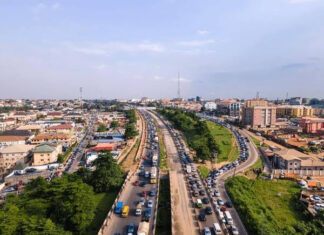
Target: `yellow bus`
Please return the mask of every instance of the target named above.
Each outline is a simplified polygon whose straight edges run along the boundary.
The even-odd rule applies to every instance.
[[[123,218],[128,217],[129,211],[129,206],[125,205],[123,208],[122,213],[122,217],[125,217]]]

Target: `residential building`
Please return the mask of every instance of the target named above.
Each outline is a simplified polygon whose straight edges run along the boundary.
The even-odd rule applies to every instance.
[[[16,144],[1,149],[0,152],[0,173],[4,173],[8,170],[13,168],[18,162],[26,163],[28,159],[28,156],[30,156],[32,152],[32,149],[36,146],[31,145],[21,144]]]
[[[314,113],[314,112],[313,108],[309,106],[295,105],[286,105],[282,106],[277,106],[277,116],[280,117],[286,117],[286,116],[299,118],[300,117],[312,117]]]
[[[62,153],[62,146],[48,143],[44,143],[35,147],[35,148],[33,151],[33,165],[44,165],[58,161],[57,160],[58,154]]]
[[[61,144],[65,146],[69,146],[73,144],[76,141],[75,136],[73,136],[66,134],[40,134],[31,139],[31,144],[35,144],[50,143],[57,143]]]
[[[299,122],[300,127],[302,127],[304,132],[306,133],[317,134],[324,134],[324,118],[315,118],[303,117],[298,120]]]
[[[276,107],[272,106],[255,106],[251,107],[245,107],[243,110],[243,117],[242,121],[244,125],[249,126],[254,129],[263,128],[271,128],[275,126],[276,122]]]
[[[289,99],[289,104],[292,105],[301,105],[302,103],[302,99],[303,101],[302,97],[293,97]]]
[[[215,102],[212,102],[208,101],[210,102],[205,102],[203,105],[203,107],[207,110],[216,110],[217,106]]]
[[[20,144],[25,144],[27,138],[24,136],[0,136],[0,148],[1,148],[13,145]]]
[[[46,128],[45,132],[55,133],[59,133],[68,134],[72,132],[73,126],[70,124],[59,124],[61,125],[57,125],[51,126],[47,128]]]
[[[250,99],[252,100],[247,100],[245,104],[245,107],[250,108],[257,106],[269,106],[269,101],[264,99]]]
[[[293,149],[283,149],[281,150],[276,152],[275,151],[273,160],[274,162],[274,166],[276,169],[297,170],[324,170],[324,161],[321,161],[319,158],[311,157],[305,154]]]

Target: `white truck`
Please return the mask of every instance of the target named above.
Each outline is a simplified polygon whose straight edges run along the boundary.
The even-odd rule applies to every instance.
[[[147,222],[140,222],[137,233],[137,235],[148,235],[149,233],[149,223]]]

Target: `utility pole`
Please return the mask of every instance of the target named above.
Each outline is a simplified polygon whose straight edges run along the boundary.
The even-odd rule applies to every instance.
[[[82,111],[83,107],[82,94],[83,89],[81,86],[80,88],[80,102],[81,109]]]

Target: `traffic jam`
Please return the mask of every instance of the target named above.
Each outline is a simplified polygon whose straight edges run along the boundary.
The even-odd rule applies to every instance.
[[[227,164],[218,169],[214,169],[210,171],[206,179],[204,181],[197,171],[192,160],[189,156],[189,150],[187,150],[183,141],[179,134],[169,125],[167,125],[171,133],[177,148],[185,176],[185,179],[195,207],[199,212],[198,219],[201,224],[202,229],[201,233],[205,235],[216,234],[229,234],[238,235],[239,233],[237,228],[234,223],[230,210],[233,206],[230,201],[224,201],[221,197],[219,190],[217,188],[217,179],[226,172],[234,168],[234,172],[237,166],[246,161],[249,156],[248,147],[246,143],[248,139],[244,137],[230,125],[221,121],[212,119],[211,121],[215,122],[232,130],[239,146],[240,154],[239,158],[235,161]],[[217,219],[213,219],[212,214],[215,214]]]
[[[144,156],[142,156],[138,171],[138,173],[133,177],[137,177],[132,183],[132,192],[126,201],[119,201],[114,208],[114,213],[125,220],[120,222],[122,232],[115,232],[114,235],[124,234],[133,235],[131,234],[146,235],[151,234],[154,220],[155,218],[156,205],[158,193],[157,193],[159,174],[158,169],[159,159],[158,155],[159,153],[158,138],[155,125],[150,115],[146,112],[141,112],[141,113],[146,121],[146,125],[147,135]],[[123,223],[127,221],[127,224]]]

